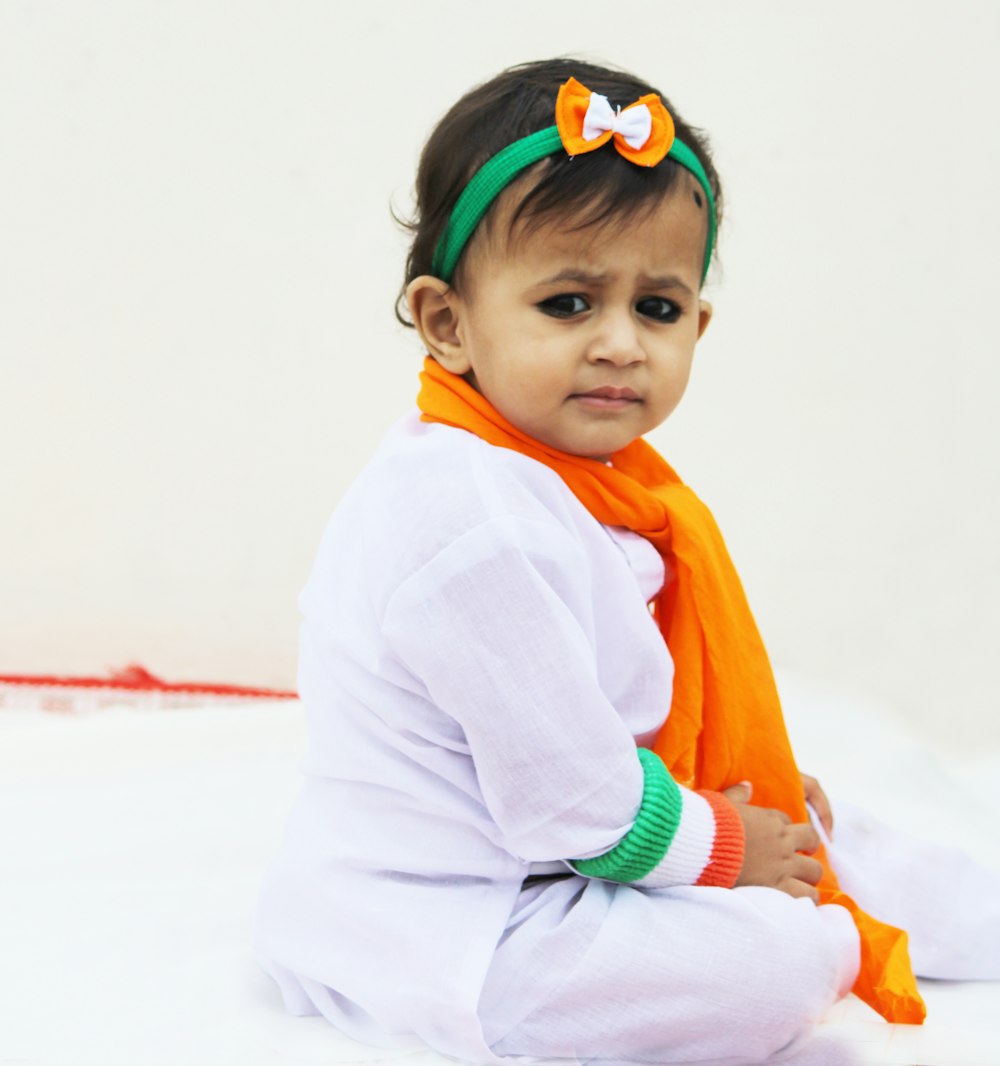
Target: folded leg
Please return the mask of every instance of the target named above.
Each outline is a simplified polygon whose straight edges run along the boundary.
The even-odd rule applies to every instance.
[[[488,973],[479,1009],[487,1042],[496,1053],[603,1063],[705,1063],[747,1066],[795,1045],[852,984],[858,965],[858,938],[847,912],[835,906],[820,907],[767,888],[644,890],[576,877],[529,887],[523,893]]]
[[[829,858],[844,890],[875,917],[907,930],[914,971],[921,977],[960,980],[1000,979],[1000,873],[983,866],[958,849],[932,843],[886,825],[866,811],[844,803],[836,803],[834,843],[828,845]]]

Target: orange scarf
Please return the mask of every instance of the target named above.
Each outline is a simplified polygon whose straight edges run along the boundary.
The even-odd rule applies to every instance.
[[[676,667],[669,717],[653,746],[679,783],[690,788],[722,790],[742,780],[752,781],[754,803],[785,811],[797,824],[808,820],[802,783],[790,746],[770,664],[739,579],[711,513],[651,446],[640,438],[613,455],[612,466],[545,446],[508,423],[479,392],[428,357],[425,361],[418,402],[424,421],[439,422],[469,431],[493,445],[514,450],[552,468],[597,521],[629,529],[649,540],[670,564],[675,576],[658,596],[653,610]],[[926,1013],[909,962],[906,933],[869,916],[841,891],[822,849],[817,855],[825,870],[818,887],[821,903],[838,903],[852,914],[861,939],[861,969],[853,991],[889,1021],[921,1023]]]

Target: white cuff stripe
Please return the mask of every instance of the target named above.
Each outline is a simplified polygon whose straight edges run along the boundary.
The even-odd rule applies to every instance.
[[[695,884],[710,861],[716,833],[715,817],[710,803],[697,793],[680,787],[683,803],[679,825],[669,848],[659,864],[636,884],[642,886],[655,888]]]

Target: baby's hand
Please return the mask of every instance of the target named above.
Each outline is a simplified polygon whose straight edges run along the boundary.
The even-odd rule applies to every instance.
[[[723,794],[734,803],[742,821],[745,835],[745,851],[743,865],[735,885],[755,885],[776,888],[795,897],[808,897],[818,903],[818,893],[815,887],[823,873],[820,863],[804,854],[815,851],[821,842],[816,831],[809,823],[794,824],[783,811],[750,806],[752,787],[747,783],[729,787]]]

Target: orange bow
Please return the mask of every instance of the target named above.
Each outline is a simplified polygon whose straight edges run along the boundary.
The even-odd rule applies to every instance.
[[[675,132],[672,118],[657,94],[647,94],[623,110],[614,111],[606,97],[590,91],[572,76],[559,90],[556,105],[556,124],[564,147],[569,155],[573,156],[595,150],[613,139],[619,153],[633,163],[643,166],[655,166],[665,157],[674,140]]]

